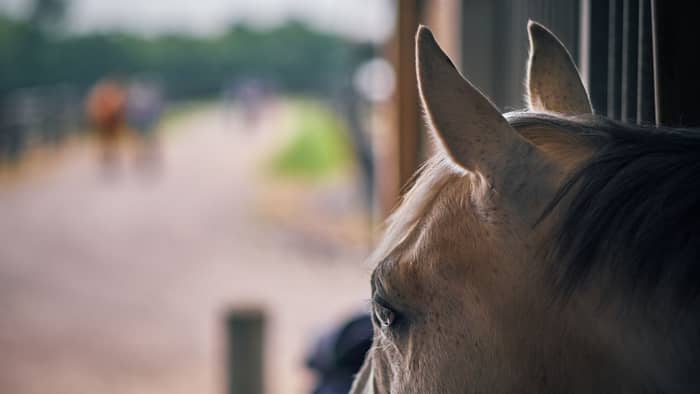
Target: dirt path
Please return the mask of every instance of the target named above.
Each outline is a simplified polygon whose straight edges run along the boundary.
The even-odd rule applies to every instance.
[[[87,393],[224,393],[223,319],[229,307],[263,306],[269,317],[266,372],[268,393],[303,393],[310,383],[301,363],[304,350],[318,329],[363,307],[362,302],[367,296],[367,270],[361,262],[365,251],[352,247],[330,254],[309,253],[284,241],[289,236],[260,219],[256,203],[259,186],[255,168],[285,122],[283,108],[254,131],[238,130],[234,119],[227,126],[218,108],[198,112],[173,125],[162,145],[162,168],[158,177],[138,172],[130,160],[116,177],[105,179],[96,165],[96,153],[91,149],[80,149],[50,174],[0,188],[0,392],[17,394],[36,393],[74,394]]]

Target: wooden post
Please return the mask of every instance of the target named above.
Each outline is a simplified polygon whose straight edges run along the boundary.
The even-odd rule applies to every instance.
[[[396,93],[391,104],[390,139],[388,143],[383,141],[376,145],[382,147],[380,157],[390,157],[382,163],[381,158],[377,167],[379,183],[377,185],[379,215],[383,220],[398,203],[402,193],[408,189],[413,176],[429,153],[425,141],[424,122],[421,117],[415,68],[415,34],[420,23],[427,23],[454,61],[459,65],[461,58],[461,39],[460,34],[461,0],[402,0],[397,3],[397,22],[395,35],[388,49],[388,55],[394,65],[397,83]]]
[[[227,367],[228,383],[228,394],[263,394],[263,375],[264,327],[265,319],[262,310],[251,309],[249,310],[233,310],[226,318],[226,328],[228,343],[228,363]]]
[[[406,0],[400,2],[399,11],[397,44],[398,48],[397,71],[398,88],[397,95],[397,129],[399,162],[398,169],[398,188],[405,187],[418,167],[419,162],[421,122],[415,68],[415,48],[414,37],[420,20],[422,0]]]
[[[637,109],[636,120],[638,124],[651,124],[655,122],[654,93],[653,60],[651,5],[650,0],[640,0],[638,12],[638,42],[637,87]]]

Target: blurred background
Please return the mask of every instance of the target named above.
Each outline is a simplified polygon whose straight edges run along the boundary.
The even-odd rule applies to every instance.
[[[364,263],[371,241],[374,171],[370,130],[383,130],[373,107],[387,102],[394,89],[393,70],[383,53],[396,25],[396,3],[384,0],[312,1],[261,0],[255,1],[205,0],[198,1],[0,0],[0,301],[0,393],[219,393],[255,389],[261,379],[266,393],[310,393],[318,383],[319,373],[306,364],[323,369],[324,349],[315,349],[323,336],[367,309],[369,269]],[[356,342],[366,347],[369,328],[365,327]]]
[[[463,72],[504,111],[522,108],[529,17],[544,23],[558,34],[579,64],[597,111],[623,121],[652,122],[655,116],[651,42],[651,2],[647,0],[464,0],[0,0],[0,393],[343,393],[370,343],[368,308],[370,267],[364,261],[386,217],[431,149],[425,135],[416,90],[413,37],[419,23],[430,25],[440,42]],[[684,86],[663,85],[670,92],[680,92]]]

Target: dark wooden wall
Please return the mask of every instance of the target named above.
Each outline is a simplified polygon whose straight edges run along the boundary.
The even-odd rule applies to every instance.
[[[641,124],[651,124],[655,122],[654,91],[654,63],[652,39],[652,9],[650,0],[585,0],[582,5],[587,18],[583,21],[581,33],[589,43],[584,49],[588,73],[588,86],[594,108],[598,113],[620,121]]]
[[[579,35],[580,5],[579,0],[464,0],[462,4],[462,24],[461,28],[463,73],[477,86],[503,111],[522,109],[524,105],[524,82],[528,50],[527,21],[531,19],[544,24],[556,33],[567,47],[576,60],[579,56]]]
[[[656,119],[658,124],[674,126],[693,127],[700,127],[700,112],[698,94],[700,94],[700,54],[698,54],[698,40],[700,40],[700,24],[698,20],[700,5],[694,1],[671,1],[651,0],[651,8],[654,36],[654,72],[656,93],[655,97]]]

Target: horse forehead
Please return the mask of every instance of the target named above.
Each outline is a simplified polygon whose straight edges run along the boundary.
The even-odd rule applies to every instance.
[[[378,275],[384,277],[395,285],[421,292],[425,289],[425,283],[441,279],[446,280],[461,280],[471,268],[471,264],[465,264],[465,256],[479,256],[487,253],[490,244],[487,240],[490,234],[487,225],[485,215],[496,213],[490,208],[484,208],[489,204],[475,191],[469,176],[445,186],[433,203],[425,212],[415,232],[408,238],[403,246],[394,251],[391,256],[377,266]]]

